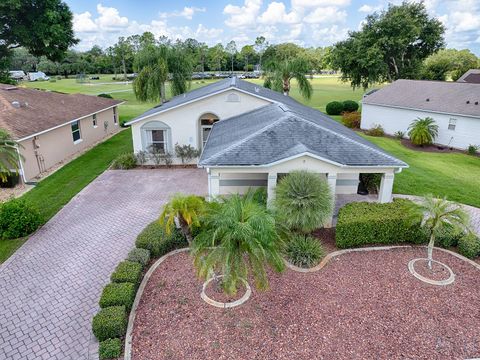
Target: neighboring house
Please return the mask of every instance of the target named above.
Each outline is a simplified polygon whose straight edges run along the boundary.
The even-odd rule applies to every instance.
[[[480,84],[480,69],[470,69],[457,80],[457,82],[468,83]]]
[[[164,104],[148,111],[131,122],[135,152],[146,151],[152,147],[173,153],[174,144],[188,144],[203,151],[197,166],[207,169],[209,196],[239,192],[244,193],[249,187],[268,187],[269,202],[273,199],[275,186],[279,178],[293,170],[307,170],[321,174],[325,177],[336,194],[357,194],[360,173],[383,173],[379,201],[388,202],[391,198],[394,175],[407,165],[322,113],[303,105],[289,97],[252,83],[240,80],[234,77],[211,84],[176,97]]]
[[[0,84],[0,128],[5,129],[19,145],[18,150],[23,157],[20,165],[23,182],[31,181],[55,165],[72,157],[119,130],[117,105],[121,102],[116,100],[79,94],[64,94],[30,89],[8,85]]]
[[[433,118],[439,127],[439,134],[435,142],[442,145],[461,149],[465,149],[471,144],[480,145],[480,85],[469,83],[414,80],[398,80],[391,84],[365,96],[362,101],[361,129],[368,129],[377,124],[381,125],[387,134],[393,134],[398,131],[407,132],[409,126],[415,119],[429,117]]]

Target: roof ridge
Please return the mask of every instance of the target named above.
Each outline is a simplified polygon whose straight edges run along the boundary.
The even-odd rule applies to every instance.
[[[282,122],[288,118],[288,115],[284,115],[270,124],[261,128],[242,139],[229,146],[223,150],[205,159],[202,160],[204,161],[211,160],[216,158],[223,154],[227,153],[236,147],[255,137],[260,134],[281,122]]]

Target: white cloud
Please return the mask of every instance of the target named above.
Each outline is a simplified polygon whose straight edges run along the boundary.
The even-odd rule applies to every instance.
[[[319,44],[323,45],[327,45],[343,40],[347,37],[348,33],[348,28],[341,28],[337,25],[333,25],[330,27],[325,28],[318,25],[313,25],[312,28],[313,39]]]
[[[106,31],[117,31],[128,26],[128,17],[123,17],[119,15],[119,11],[115,8],[111,7],[105,7],[101,4],[97,4],[97,11],[100,15],[95,21],[101,30]]]
[[[383,8],[383,6],[381,5],[374,6],[365,4],[358,9],[359,12],[366,13],[370,13],[384,9]]]
[[[317,7],[314,11],[309,13],[308,15],[304,17],[303,21],[309,23],[315,23],[319,24],[344,22],[347,17],[347,12],[344,10],[340,10],[335,7]]]
[[[79,32],[94,32],[98,29],[96,24],[95,23],[92,19],[92,15],[89,11],[79,14],[74,14],[73,23],[73,27],[74,31]]]
[[[195,32],[195,37],[200,39],[207,40],[213,40],[217,42],[218,42],[219,37],[222,35],[224,30],[220,28],[208,28],[201,24],[199,24]]]
[[[229,17],[225,22],[226,25],[232,27],[238,27],[243,28],[254,24],[260,10],[262,4],[262,0],[245,0],[244,6],[238,6],[230,4],[224,7],[223,13]]]
[[[351,0],[293,0],[291,1],[293,9],[294,8],[309,8],[314,7],[333,6],[342,7],[350,5]]]
[[[184,7],[182,11],[176,11],[168,13],[164,12],[162,12],[158,15],[162,18],[177,17],[182,17],[191,21],[195,13],[201,12],[205,12],[207,8],[189,7]]]
[[[299,14],[294,11],[287,13],[284,2],[280,2],[272,1],[268,6],[265,12],[260,16],[258,20],[260,23],[267,24],[285,23],[289,24],[294,23],[298,23],[300,20]]]

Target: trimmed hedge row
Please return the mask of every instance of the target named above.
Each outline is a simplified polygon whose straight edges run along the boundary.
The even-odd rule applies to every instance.
[[[188,243],[181,233],[176,230],[170,235],[166,235],[161,225],[156,221],[146,227],[137,238],[136,243],[137,247],[130,251],[126,260],[119,263],[111,276],[111,283],[105,286],[99,301],[101,309],[95,316],[92,323],[93,333],[100,342],[99,355],[100,359],[118,358],[121,354],[123,345],[122,339],[125,335],[128,323],[128,316],[134,302],[137,290],[143,276],[143,271],[150,261],[150,257],[157,258],[175,249],[186,247]]]
[[[346,248],[374,244],[387,244],[408,243],[421,244],[427,242],[427,235],[420,225],[421,219],[412,219],[409,210],[412,205],[411,201],[403,199],[396,199],[392,202],[383,204],[362,202],[348,204],[339,210],[338,220],[336,230],[336,245],[340,248]]]

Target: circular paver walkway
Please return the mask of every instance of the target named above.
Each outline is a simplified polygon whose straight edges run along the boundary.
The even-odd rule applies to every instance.
[[[0,359],[50,359],[95,359],[98,346],[91,332],[91,320],[98,308],[99,294],[117,263],[126,257],[140,231],[158,216],[161,207],[174,192],[194,193],[204,195],[208,192],[206,173],[203,169],[176,169],[171,170],[151,170],[107,171],[85,188],[53,218],[33,236],[5,263],[0,268]]]

